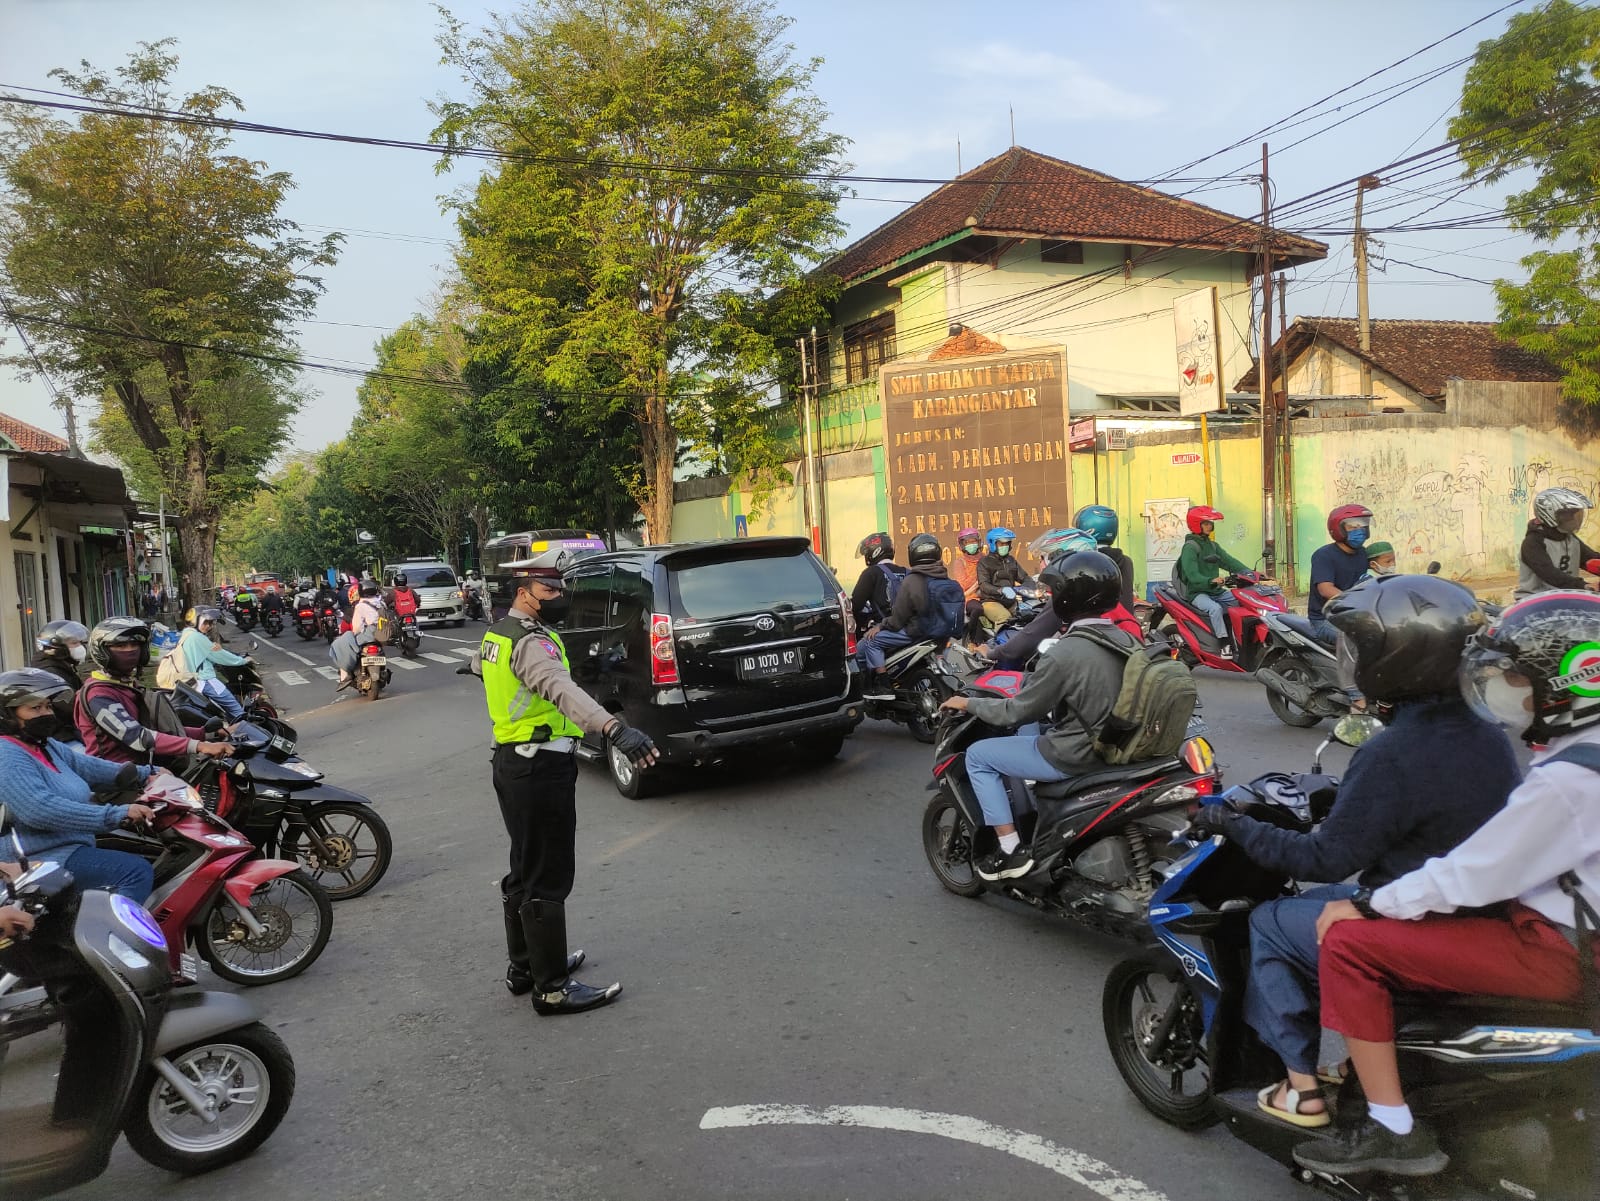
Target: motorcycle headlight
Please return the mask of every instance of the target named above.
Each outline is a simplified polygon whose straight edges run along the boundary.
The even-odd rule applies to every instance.
[[[149,913],[142,906],[119,894],[111,897],[112,910],[122,924],[132,933],[149,945],[164,953],[168,949],[164,934]],[[141,957],[132,963],[112,945],[112,953],[130,967],[143,967],[146,961]],[[120,944],[125,951],[132,953],[131,949],[114,935],[110,937],[113,944]]]

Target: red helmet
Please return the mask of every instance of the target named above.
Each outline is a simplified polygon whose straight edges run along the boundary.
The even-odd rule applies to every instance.
[[[1372,511],[1364,505],[1352,503],[1335,508],[1328,514],[1327,527],[1331,539],[1336,542],[1346,542],[1346,532],[1342,526],[1345,521],[1355,519],[1370,521],[1373,516]]]
[[[1187,527],[1191,533],[1198,534],[1202,533],[1201,522],[1208,521],[1214,524],[1224,521],[1224,514],[1209,506],[1192,506],[1187,510],[1186,519]]]

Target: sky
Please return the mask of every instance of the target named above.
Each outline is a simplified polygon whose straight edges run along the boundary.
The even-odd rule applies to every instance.
[[[1271,177],[1279,205],[1445,142],[1466,67],[1454,64],[1536,0],[1525,0],[1427,51],[1428,44],[1502,7],[1496,0],[1134,0],[961,0],[776,0],[798,57],[823,59],[814,83],[858,175],[945,179],[1017,143],[1130,181],[1172,176],[1157,186],[1241,216],[1258,212],[1260,140],[1253,132],[1418,51],[1422,53],[1333,102],[1304,124],[1272,134]],[[52,88],[51,67],[116,67],[140,41],[178,38],[180,91],[216,84],[238,94],[253,122],[359,135],[424,140],[434,125],[428,101],[466,95],[458,76],[439,63],[437,12],[423,0],[0,0],[0,87]],[[470,176],[438,173],[431,154],[240,133],[235,148],[296,180],[284,212],[310,232],[342,231],[347,239],[314,316],[299,329],[299,353],[322,362],[369,367],[375,342],[425,304],[448,270],[454,226],[440,202]],[[1453,167],[1367,195],[1368,225],[1480,217],[1496,223],[1465,230],[1393,232],[1375,237],[1372,316],[1493,320],[1492,278],[1523,278],[1516,261],[1533,246],[1492,217],[1500,197],[1482,188],[1448,200],[1458,187]],[[1289,315],[1355,315],[1350,238],[1327,235],[1329,260],[1299,269],[1287,292]],[[355,412],[358,379],[308,370],[303,381],[315,394],[295,421],[293,447],[314,450],[344,435]],[[932,186],[867,183],[841,209],[852,240],[882,223]],[[0,410],[59,434],[66,427],[43,382],[0,366]],[[516,4],[450,0],[445,7],[472,26]],[[1326,208],[1300,211],[1318,228],[1348,229],[1351,214]],[[1245,145],[1172,177],[1174,168],[1242,140]],[[21,351],[12,330],[0,326],[0,352]],[[83,426],[95,400],[78,404]],[[1394,91],[1349,103],[1390,84]]]

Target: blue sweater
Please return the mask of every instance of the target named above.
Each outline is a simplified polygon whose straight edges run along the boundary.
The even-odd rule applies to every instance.
[[[1227,833],[1253,861],[1304,882],[1337,882],[1359,872],[1362,885],[1377,888],[1454,849],[1502,807],[1521,776],[1511,745],[1502,730],[1475,715],[1460,698],[1399,704],[1390,726],[1357,750],[1342,781],[1329,817],[1311,833],[1292,831],[1242,817],[1231,822]]]
[[[127,766],[90,756],[75,747],[52,739],[46,742],[46,752],[58,770],[52,772],[40,760],[12,739],[0,737],[0,804],[4,804],[29,858],[63,861],[76,849],[95,846],[95,834],[115,829],[127,816],[127,805],[102,805],[91,801],[91,790],[114,788],[118,774]],[[15,849],[0,843],[0,855],[9,860]],[[139,767],[139,780],[147,780],[151,769]]]

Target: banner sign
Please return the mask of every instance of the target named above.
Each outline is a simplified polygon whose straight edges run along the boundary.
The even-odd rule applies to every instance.
[[[1188,416],[1225,409],[1225,399],[1217,339],[1218,319],[1217,289],[1213,285],[1190,293],[1174,302],[1174,314],[1178,379],[1177,392],[1181,414]]]

